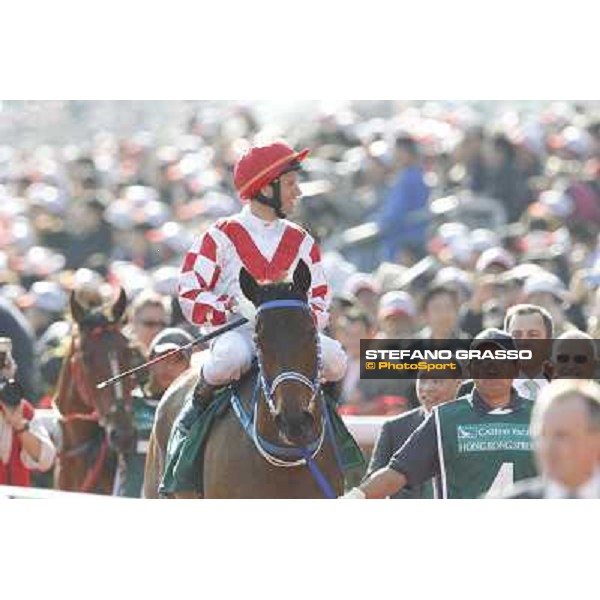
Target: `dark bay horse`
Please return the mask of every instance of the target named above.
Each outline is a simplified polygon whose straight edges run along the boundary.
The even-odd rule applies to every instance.
[[[138,364],[143,360],[141,353],[121,332],[121,322],[127,303],[125,292],[121,289],[119,297],[108,311],[103,311],[101,307],[86,310],[72,293],[70,303],[72,316],[76,324],[69,353],[64,359],[54,400],[56,406],[61,414],[62,442],[57,462],[56,487],[63,490],[112,494],[118,454],[130,450],[136,441],[131,409],[131,392],[136,383],[132,378],[122,380],[119,384],[100,390],[95,389],[97,383]]]
[[[229,411],[213,425],[206,443],[202,468],[204,498],[324,498],[325,492],[303,457],[308,456],[335,496],[343,492],[343,474],[337,461],[333,443],[326,430],[326,418],[320,386],[321,362],[318,333],[308,303],[307,295],[311,282],[310,270],[301,260],[294,273],[293,282],[259,285],[244,268],[239,275],[242,292],[257,308],[255,338],[259,368],[258,378],[245,376],[237,389],[238,409]],[[197,380],[197,375],[181,380],[177,386],[167,391],[161,402],[165,417],[172,421],[173,415],[169,407],[178,408]],[[242,426],[243,418],[250,418],[252,422]],[[242,420],[235,414],[242,412]]]

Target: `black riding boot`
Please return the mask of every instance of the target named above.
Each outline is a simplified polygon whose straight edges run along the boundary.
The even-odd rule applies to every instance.
[[[181,419],[182,424],[189,430],[196,420],[208,407],[212,401],[213,393],[216,388],[217,387],[210,384],[205,380],[202,371],[192,394],[192,402],[184,409],[185,411]]]
[[[203,411],[207,409],[211,402],[213,397],[213,393],[217,386],[214,386],[206,381],[202,371],[193,392],[193,404],[203,412]]]

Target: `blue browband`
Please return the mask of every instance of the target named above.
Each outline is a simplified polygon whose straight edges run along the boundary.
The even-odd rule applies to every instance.
[[[298,308],[306,310],[309,310],[309,306],[307,302],[300,300],[287,299],[289,300],[274,300],[266,302],[260,305],[257,309],[257,314],[260,314],[263,310],[282,308]]]

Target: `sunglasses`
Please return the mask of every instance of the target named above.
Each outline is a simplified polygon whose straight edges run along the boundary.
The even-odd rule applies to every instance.
[[[155,320],[143,320],[138,322],[144,327],[151,328],[166,328],[170,324],[165,321]]]
[[[556,356],[557,363],[565,364],[569,362],[573,362],[580,365],[588,363],[590,359],[587,355],[577,355],[560,354]]]

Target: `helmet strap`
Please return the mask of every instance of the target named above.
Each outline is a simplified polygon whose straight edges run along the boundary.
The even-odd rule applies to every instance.
[[[271,197],[265,195],[260,192],[256,195],[254,199],[263,204],[273,208],[274,211],[278,218],[284,218],[287,216],[283,213],[281,205],[281,183],[278,178],[270,183],[273,191],[273,196]]]

